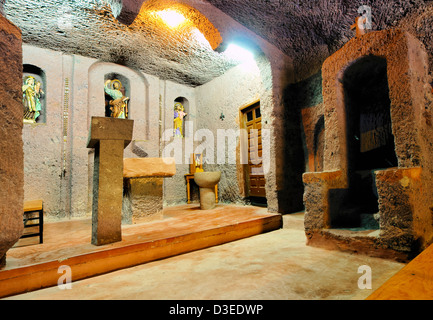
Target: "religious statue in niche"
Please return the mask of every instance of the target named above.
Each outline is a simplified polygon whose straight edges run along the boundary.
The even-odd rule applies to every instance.
[[[41,87],[41,83],[34,78],[36,77],[30,76],[26,76],[24,79],[24,83],[22,87],[23,95],[23,104],[24,122],[29,123],[36,123],[38,117],[40,116],[42,109],[40,101],[44,93]]]
[[[185,113],[184,107],[180,102],[176,102],[174,106],[174,136],[177,137],[183,137],[183,120],[187,115],[187,113]]]
[[[197,172],[203,172],[203,155],[201,154],[191,154],[190,173],[191,174],[193,174]]]
[[[105,82],[104,89],[105,93],[113,99],[109,101],[110,117],[124,119],[128,118],[128,105],[129,97],[125,97],[122,91],[122,84],[120,80],[116,79],[112,80],[108,80]]]

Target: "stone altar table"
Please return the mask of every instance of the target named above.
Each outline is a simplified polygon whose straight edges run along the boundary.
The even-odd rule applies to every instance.
[[[163,207],[163,182],[164,178],[171,177],[176,174],[175,158],[125,158],[123,167],[124,189],[122,215],[122,223],[127,224],[132,224],[143,219],[153,219],[158,217],[162,213]]]

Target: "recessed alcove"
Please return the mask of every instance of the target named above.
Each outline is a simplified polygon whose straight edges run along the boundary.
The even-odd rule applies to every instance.
[[[119,80],[122,85],[121,90],[125,97],[129,98],[127,105],[128,109],[128,118],[134,120],[134,141],[143,141],[148,140],[149,136],[150,106],[150,95],[149,88],[150,84],[147,78],[140,71],[112,63],[98,61],[91,64],[88,70],[88,74],[89,88],[88,92],[89,106],[87,114],[88,120],[93,116],[109,116],[107,103],[111,97],[106,94],[104,90],[104,83],[108,80]]]
[[[375,171],[398,166],[398,162],[395,150],[394,136],[392,132],[392,126],[390,110],[390,103],[386,59],[377,56],[369,55],[357,60],[345,70],[342,80],[344,95],[348,174],[348,189],[343,192],[336,192],[343,196],[342,205],[338,207],[338,212],[331,212],[331,226],[337,228],[349,227],[363,229],[379,229],[378,216],[372,216],[379,212],[378,201],[378,196],[375,178]]]
[[[429,124],[421,115],[427,110],[426,93],[427,65],[426,54],[421,43],[404,31],[396,29],[373,32],[354,38],[325,61],[322,67],[323,83],[324,146],[323,169],[319,172],[304,173],[305,231],[309,245],[362,253],[370,255],[405,260],[417,254],[430,240],[432,236],[430,208],[431,197],[427,186],[432,182],[428,151],[431,144],[429,135],[423,134]]]
[[[323,115],[322,115],[317,122],[315,126],[314,133],[314,170],[315,172],[322,171],[323,169],[323,165],[324,135],[324,129],[325,131],[324,123],[324,119]]]

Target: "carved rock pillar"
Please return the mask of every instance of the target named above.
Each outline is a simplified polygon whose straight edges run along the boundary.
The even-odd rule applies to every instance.
[[[21,31],[14,25],[6,19],[0,13],[0,74],[3,80],[0,89],[0,150],[1,150],[0,161],[0,268],[6,264],[6,253],[19,239],[23,230],[24,175],[22,130],[23,126],[22,87],[22,44]]]

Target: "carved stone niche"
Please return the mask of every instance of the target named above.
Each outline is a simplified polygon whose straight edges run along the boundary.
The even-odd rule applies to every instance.
[[[399,29],[372,32],[352,40],[325,61],[322,68],[325,130],[325,142],[323,172],[304,173],[305,230],[308,245],[360,253],[403,261],[409,260],[432,242],[433,233],[432,214],[433,159],[432,140],[433,136],[431,116],[432,101],[428,91],[428,60],[424,47],[415,37]]]

